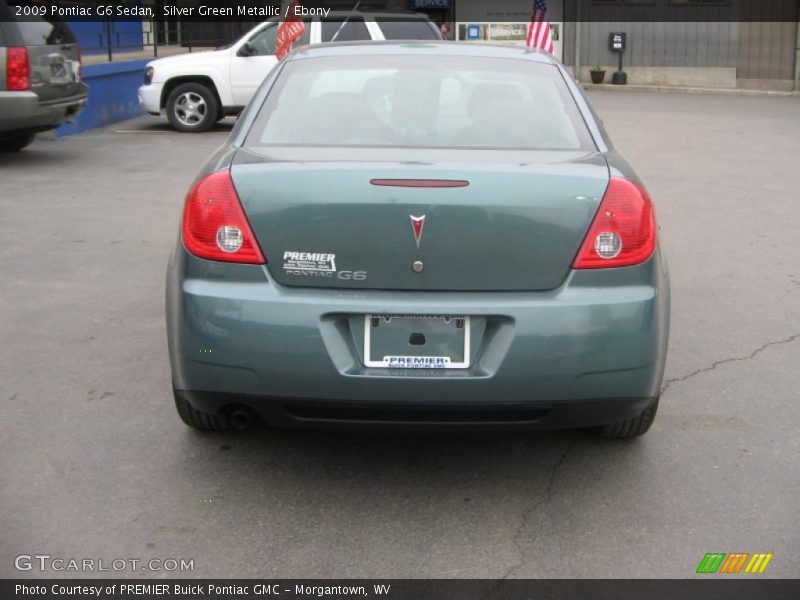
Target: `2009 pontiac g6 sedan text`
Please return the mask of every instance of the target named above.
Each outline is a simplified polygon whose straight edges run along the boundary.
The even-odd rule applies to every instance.
[[[167,275],[167,322],[175,401],[184,422],[204,431],[247,426],[255,416],[280,426],[499,428],[596,427],[604,436],[622,438],[644,434],[656,414],[666,355],[669,318],[669,285],[651,200],[632,168],[614,149],[597,118],[562,66],[546,53],[511,47],[438,43],[335,44],[301,48],[273,69],[225,143],[207,162],[186,198],[181,233]]]

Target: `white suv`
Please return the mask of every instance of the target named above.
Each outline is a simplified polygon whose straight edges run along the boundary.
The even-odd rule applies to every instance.
[[[145,72],[145,84],[139,88],[139,102],[147,113],[159,115],[164,111],[173,128],[186,132],[199,132],[207,130],[225,116],[238,114],[249,101],[270,70],[278,62],[274,54],[279,18],[273,18],[258,25],[231,45],[212,51],[186,54],[154,60],[147,64]],[[325,19],[306,22],[305,34],[294,46],[334,41],[427,40],[439,40],[443,38],[436,26],[424,15],[418,13],[338,12],[331,11]]]

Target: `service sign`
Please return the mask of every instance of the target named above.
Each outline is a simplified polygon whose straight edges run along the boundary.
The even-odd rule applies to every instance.
[[[447,10],[453,7],[453,0],[412,0],[411,4],[411,8],[417,10]]]

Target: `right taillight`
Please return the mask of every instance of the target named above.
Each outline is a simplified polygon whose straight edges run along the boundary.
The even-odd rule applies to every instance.
[[[8,47],[6,51],[6,87],[8,91],[27,91],[30,87],[30,72],[28,52],[27,48],[23,47]]]
[[[656,225],[654,211],[650,197],[644,189],[628,179],[617,177],[612,177],[596,215],[573,263],[574,269],[592,269],[630,266],[642,263],[651,257],[656,247]]]
[[[262,264],[266,262],[248,222],[229,173],[225,171],[218,171],[210,174],[196,183],[187,196],[184,209],[182,228],[182,237],[185,248],[193,255],[209,260],[251,264]]]

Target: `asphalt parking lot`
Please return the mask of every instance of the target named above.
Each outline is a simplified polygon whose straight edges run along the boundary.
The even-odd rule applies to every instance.
[[[616,143],[643,176],[655,201],[674,286],[671,344],[659,416],[649,434],[632,442],[606,442],[581,432],[472,436],[362,436],[256,430],[241,434],[201,435],[184,427],[173,410],[163,317],[163,283],[167,257],[174,243],[185,191],[205,157],[226,138],[230,123],[198,136],[172,132],[158,119],[147,117],[55,142],[44,138],[16,156],[0,156],[0,393],[0,577],[43,575],[14,570],[14,556],[38,553],[67,558],[193,558],[194,572],[168,574],[199,577],[691,577],[706,552],[774,552],[766,577],[800,577],[800,285],[800,100],[794,98],[595,92],[591,98]],[[130,576],[164,576],[168,573],[122,572]]]

